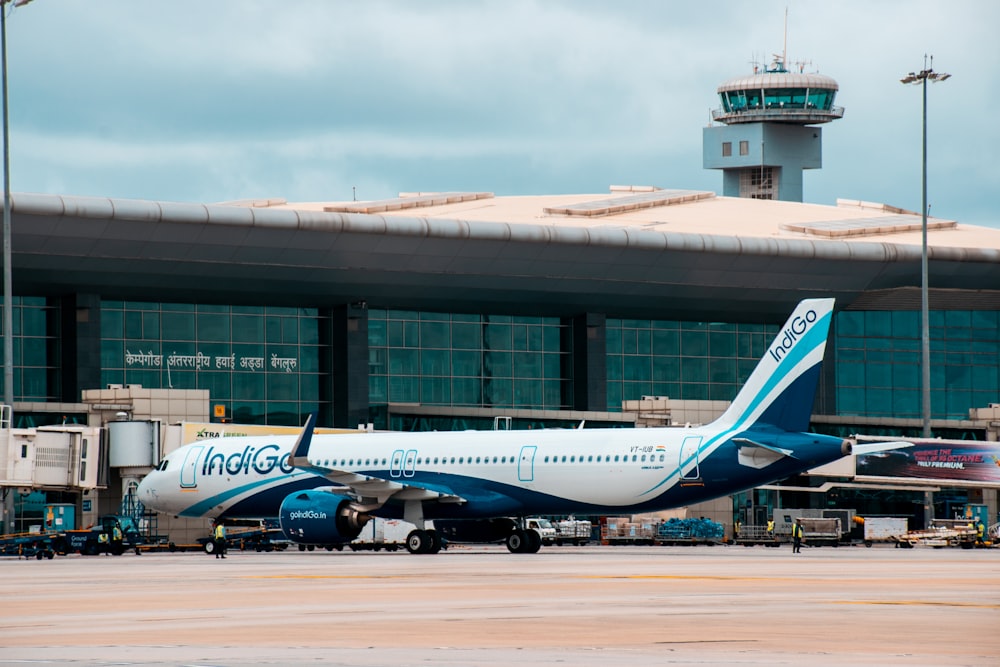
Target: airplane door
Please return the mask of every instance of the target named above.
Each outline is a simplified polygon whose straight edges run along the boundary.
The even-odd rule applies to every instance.
[[[702,436],[687,436],[683,441],[680,452],[679,467],[681,471],[681,479],[692,480],[700,479],[699,460],[699,450],[702,439]],[[690,469],[685,471],[685,466],[693,462],[693,466]]]
[[[197,464],[204,449],[204,446],[191,446],[188,451],[183,462],[180,475],[180,486],[183,488],[195,488],[197,485]]]
[[[403,470],[404,450],[395,450],[392,455],[390,466],[390,477],[401,477]]]
[[[402,473],[404,477],[413,477],[415,473],[415,465],[417,450],[406,450],[405,457],[405,462]]]
[[[519,481],[526,482],[533,481],[533,467],[535,455],[537,451],[537,446],[523,446],[521,450],[518,465],[518,473]]]

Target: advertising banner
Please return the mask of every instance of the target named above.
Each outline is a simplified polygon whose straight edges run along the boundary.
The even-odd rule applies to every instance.
[[[197,441],[213,438],[270,435],[297,435],[302,432],[302,427],[261,425],[253,425],[226,423],[206,423],[182,422],[181,444],[185,445]],[[364,433],[362,431],[351,429],[322,428],[316,427],[314,433],[319,434],[335,433],[344,434],[353,434]]]
[[[939,481],[969,482],[1000,486],[1000,442],[976,442],[929,440],[916,440],[913,447],[857,457],[857,476],[895,477]]]

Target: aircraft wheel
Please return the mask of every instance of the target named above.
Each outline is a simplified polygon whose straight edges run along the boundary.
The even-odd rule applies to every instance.
[[[406,539],[406,547],[410,554],[424,554],[429,553],[433,543],[431,536],[426,530],[416,529],[409,533]]]
[[[525,545],[523,553],[537,553],[542,546],[542,539],[538,532],[534,530],[527,530],[525,533]]]
[[[435,530],[427,531],[430,541],[430,547],[427,553],[434,554],[439,553],[443,546],[443,541],[441,535]]]
[[[541,547],[541,538],[535,530],[524,530],[516,529],[506,538],[506,545],[509,551],[513,553],[537,553]]]

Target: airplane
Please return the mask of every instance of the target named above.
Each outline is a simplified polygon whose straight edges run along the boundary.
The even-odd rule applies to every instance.
[[[849,455],[893,450],[911,445],[902,441],[859,445],[847,439],[807,432],[834,307],[834,298],[801,300],[726,411],[713,423],[696,427],[614,428],[340,434],[313,434],[317,416],[311,415],[299,435],[215,438],[188,444],[168,454],[140,483],[136,494],[147,508],[183,517],[238,518],[278,518],[285,537],[299,545],[341,546],[357,537],[372,516],[403,519],[415,525],[405,541],[410,553],[438,553],[446,539],[453,541],[503,541],[511,553],[536,553],[541,545],[537,532],[526,528],[525,518],[534,515],[596,515],[642,513],[685,506],[781,480]]]

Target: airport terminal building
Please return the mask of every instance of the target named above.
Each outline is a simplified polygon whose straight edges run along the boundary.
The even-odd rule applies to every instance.
[[[725,85],[724,126],[705,129],[706,167],[724,169],[727,195],[640,185],[612,186],[602,193],[499,197],[489,192],[406,193],[385,201],[292,203],[279,199],[203,204],[14,193],[12,213],[14,427],[94,421],[93,405],[81,401],[88,390],[119,391],[131,401],[141,391],[207,391],[207,403],[184,414],[243,424],[300,425],[312,411],[326,427],[408,430],[595,425],[635,426],[708,422],[735,395],[785,318],[802,298],[835,297],[836,310],[812,426],[831,434],[918,437],[921,432],[921,215],[883,204],[843,200],[832,206],[802,203],[799,170],[819,167],[818,161],[781,166],[786,155],[800,155],[793,142],[815,142],[819,133],[773,126],[773,109],[796,114],[802,125],[841,117],[843,110],[832,106],[833,80],[796,77],[794,86],[827,86],[822,96],[782,97],[781,108],[745,93],[766,84],[750,77]],[[990,447],[1000,431],[1000,230],[930,217],[928,231],[932,436]],[[969,503],[988,505],[994,521],[1000,477],[999,451],[976,454],[986,475],[975,482],[957,475],[935,484],[936,513]],[[803,492],[800,503],[864,502],[884,513],[926,502],[918,484],[844,484],[834,495]],[[100,399],[111,415],[134,403]],[[130,416],[168,417],[148,404]],[[765,492],[745,499],[750,505],[774,503]],[[763,152],[773,134],[777,156]],[[792,195],[781,195],[781,183],[793,184]]]

